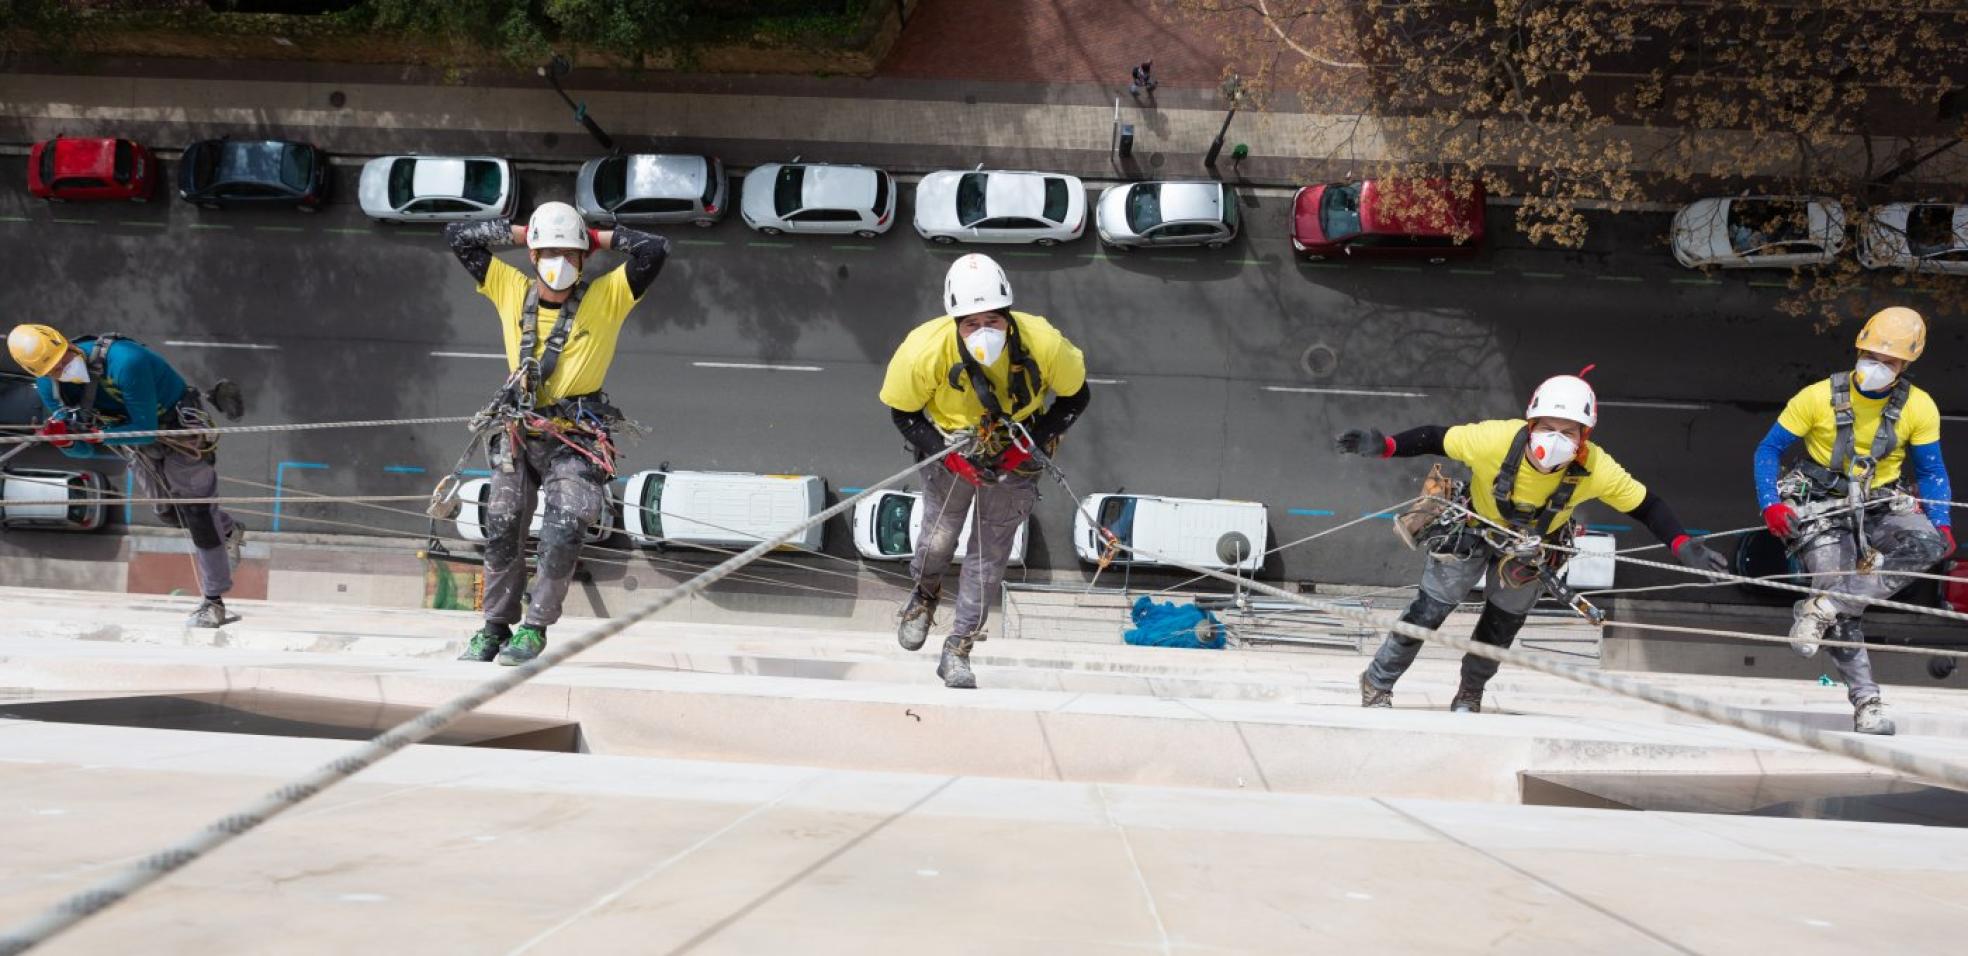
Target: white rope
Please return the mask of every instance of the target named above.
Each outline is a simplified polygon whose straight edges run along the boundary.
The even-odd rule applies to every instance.
[[[1724,637],[1752,641],[1791,645],[1797,643],[1787,636],[1766,635],[1732,630],[1635,622],[1626,620],[1609,620],[1606,626],[1610,628],[1623,628]],[[1846,647],[1877,651],[1952,658],[1968,657],[1968,651],[1918,647],[1906,645],[1823,639],[1810,642],[1825,647]]]
[[[880,481],[668,591],[627,615],[604,623],[589,632],[554,644],[533,660],[505,670],[500,675],[381,734],[298,779],[282,785],[242,809],[219,818],[182,841],[147,856],[78,893],[72,895],[0,935],[0,956],[17,956],[118,903],[142,889],[394,753],[430,737],[473,710],[681,600],[691,596],[809,528],[848,509],[865,496],[904,479],[960,448],[953,446]]]
[[[465,423],[472,421],[472,416],[435,417],[280,424],[106,432],[72,432],[60,435],[40,435],[0,436],[0,445],[60,442],[89,442],[106,438],[117,440],[140,438],[200,437],[218,434],[240,434],[358,428]]]

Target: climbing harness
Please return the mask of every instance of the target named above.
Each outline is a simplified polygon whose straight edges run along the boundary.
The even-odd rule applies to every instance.
[[[1779,495],[1797,514],[1797,527],[1785,545],[1793,557],[1824,536],[1849,529],[1855,538],[1858,570],[1869,572],[1876,568],[1881,556],[1866,538],[1867,512],[1906,512],[1916,506],[1900,488],[1875,489],[1873,485],[1879,463],[1897,447],[1897,426],[1911,391],[1911,384],[1903,378],[1896,383],[1883,408],[1867,452],[1856,456],[1851,372],[1832,374],[1829,383],[1836,431],[1828,465],[1820,465],[1806,456],[1778,484]]]

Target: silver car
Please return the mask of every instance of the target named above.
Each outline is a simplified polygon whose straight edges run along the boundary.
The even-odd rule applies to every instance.
[[[1129,250],[1146,246],[1159,247],[1200,246],[1219,250],[1235,238],[1239,227],[1237,199],[1230,187],[1218,181],[1167,181],[1116,185],[1103,191],[1097,203],[1096,228],[1102,241],[1116,249]]]
[[[1893,203],[1874,208],[1862,221],[1859,231],[1858,259],[1867,268],[1968,275],[1968,206],[1938,203]]]
[[[727,209],[728,182],[722,163],[716,158],[697,155],[657,154],[614,155],[585,162],[577,174],[575,206],[592,223],[660,224],[688,222],[701,227],[714,226]]]
[[[850,234],[863,238],[875,238],[893,226],[898,199],[894,179],[882,169],[853,165],[771,163],[756,167],[744,177],[739,212],[748,226],[764,234],[776,236],[785,233],[835,235]]]
[[[363,214],[380,221],[424,222],[478,221],[513,217],[517,207],[518,193],[510,164],[502,158],[486,157],[387,156],[368,161],[360,172],[358,192]]]

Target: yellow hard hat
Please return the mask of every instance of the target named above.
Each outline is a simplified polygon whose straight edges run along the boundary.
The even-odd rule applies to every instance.
[[[15,327],[8,336],[8,348],[13,359],[28,372],[37,377],[45,377],[54,371],[70,348],[70,343],[64,336],[52,327],[36,324],[23,324]]]
[[[1914,309],[1903,307],[1888,307],[1873,314],[1857,337],[1856,345],[1858,349],[1904,360],[1910,362],[1918,359],[1924,350],[1926,326],[1922,316]]]

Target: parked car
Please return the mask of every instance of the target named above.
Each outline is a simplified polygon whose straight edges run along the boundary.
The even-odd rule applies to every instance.
[[[1749,197],[1701,199],[1679,210],[1672,223],[1671,238],[1675,258],[1683,265],[1692,268],[1797,268],[1829,264],[1844,246],[1846,219],[1841,204],[1829,198],[1753,196]]]
[[[783,532],[824,510],[825,484],[818,476],[652,470],[631,475],[624,490],[624,526],[637,545],[676,546],[748,547]],[[822,546],[824,525],[815,525],[785,545],[783,549],[818,551]]]
[[[1083,234],[1086,217],[1086,191],[1078,177],[1051,173],[978,170],[936,171],[922,178],[915,191],[914,226],[920,235],[937,243],[1031,243],[1047,247],[1074,240]]]
[[[657,224],[687,222],[703,227],[715,226],[727,207],[728,182],[723,165],[718,159],[699,155],[637,154],[610,156],[585,162],[577,174],[575,206],[592,223]]]
[[[857,502],[852,519],[853,538],[858,552],[865,557],[877,560],[907,560],[915,554],[924,520],[921,493],[882,490]],[[1014,534],[1009,563],[1022,566],[1026,556],[1029,519]],[[968,508],[956,545],[955,560],[961,562],[965,556],[974,523],[974,510]]]
[[[29,192],[34,196],[51,201],[122,200],[146,203],[153,194],[157,179],[158,164],[148,149],[132,140],[117,138],[75,138],[58,136],[53,139],[36,143],[31,148],[28,165]]]
[[[1240,223],[1236,197],[1228,185],[1214,181],[1171,181],[1124,184],[1104,189],[1097,203],[1096,227],[1102,241],[1119,250],[1130,250],[1145,246],[1163,247],[1202,246],[1212,249],[1222,248],[1235,237]]]
[[[478,221],[514,217],[519,193],[508,160],[492,157],[387,156],[366,162],[359,176],[359,201],[364,214],[378,221],[424,222]]]
[[[316,212],[326,199],[330,178],[326,156],[310,143],[279,140],[236,140],[227,138],[195,142],[186,148],[179,161],[179,193],[181,198],[205,208],[236,206],[291,205],[305,212]]]
[[[0,506],[0,527],[11,528],[89,532],[102,528],[107,520],[103,500],[107,483],[100,474],[92,471],[27,468],[13,468],[0,471],[0,499],[13,503]]]
[[[748,172],[743,182],[740,212],[748,226],[766,235],[795,234],[849,234],[872,239],[892,227],[898,196],[892,177],[881,169],[852,165],[796,164],[767,163]]]
[[[491,480],[486,478],[474,478],[460,485],[457,492],[459,507],[455,525],[459,537],[474,543],[484,543],[487,539],[484,522],[491,491]],[[605,502],[602,512],[584,533],[583,540],[585,544],[601,544],[612,536],[618,524],[613,502]],[[528,531],[529,539],[537,539],[543,527],[544,507],[543,495],[537,491]]]
[[[1968,205],[1933,203],[1892,203],[1875,208],[1862,220],[1858,237],[1858,258],[1868,268],[1968,275]]]
[[[1154,566],[1167,563],[1222,570],[1257,571],[1264,564],[1268,527],[1267,511],[1262,503],[1216,499],[1194,499],[1118,494],[1091,494],[1076,512],[1073,539],[1076,552],[1083,561],[1099,562],[1106,548],[1094,522],[1125,543],[1160,556],[1154,559],[1121,549],[1114,560],[1139,566]]]
[[[1451,257],[1471,257],[1480,250],[1484,235],[1485,195],[1481,182],[1459,185],[1443,178],[1422,180],[1343,182],[1303,187],[1294,195],[1291,242],[1293,250],[1305,259],[1317,260],[1333,256],[1422,259],[1440,263]]]

